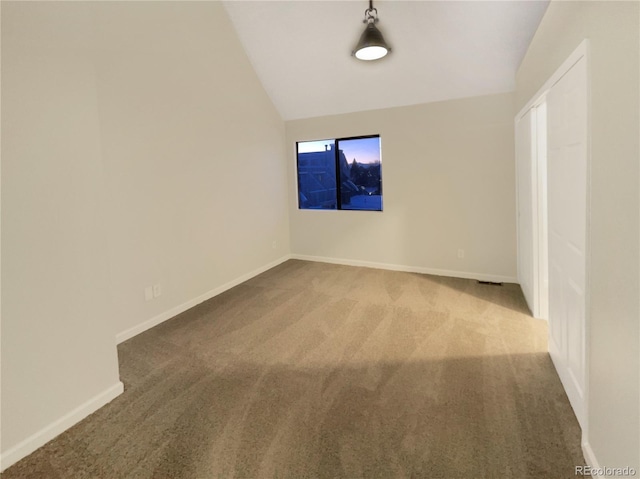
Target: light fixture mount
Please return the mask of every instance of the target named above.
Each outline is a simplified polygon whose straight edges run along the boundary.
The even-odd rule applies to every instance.
[[[382,34],[375,24],[379,22],[377,9],[373,7],[373,0],[369,0],[369,7],[365,12],[363,23],[367,25],[352,53],[358,60],[370,61],[382,58],[392,51],[384,39]]]

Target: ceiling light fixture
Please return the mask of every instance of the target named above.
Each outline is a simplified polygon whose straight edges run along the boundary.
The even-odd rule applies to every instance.
[[[380,59],[387,55],[392,50],[385,41],[380,30],[374,25],[378,22],[377,9],[373,7],[373,0],[369,0],[369,7],[365,12],[365,16],[363,23],[367,24],[365,30],[361,36],[356,47],[352,53],[357,59],[368,61]]]

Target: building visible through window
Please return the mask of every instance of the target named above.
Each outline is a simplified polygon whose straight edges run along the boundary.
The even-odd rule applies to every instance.
[[[330,209],[382,211],[381,149],[379,135],[362,137],[297,142],[298,189],[300,209]]]

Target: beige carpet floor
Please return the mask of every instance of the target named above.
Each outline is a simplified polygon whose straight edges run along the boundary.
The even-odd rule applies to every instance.
[[[118,351],[125,394],[6,471],[3,479],[159,478],[350,478],[575,478],[574,467],[585,463],[580,449],[580,429],[546,350],[547,324],[529,316],[518,285],[486,286],[476,281],[291,260],[120,345]]]

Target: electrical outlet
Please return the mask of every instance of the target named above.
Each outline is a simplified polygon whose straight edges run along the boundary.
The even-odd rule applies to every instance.
[[[277,245],[277,241],[274,240],[272,243],[272,249],[276,249]]]
[[[162,293],[162,289],[160,284],[157,284],[153,286],[153,297],[155,298],[159,297]]]
[[[153,288],[150,286],[146,287],[145,287],[144,291],[145,301],[149,301],[153,299]]]
[[[465,253],[464,249],[458,249],[457,255],[459,259],[463,259],[465,257]]]

